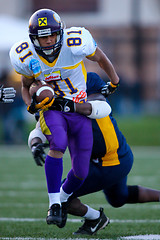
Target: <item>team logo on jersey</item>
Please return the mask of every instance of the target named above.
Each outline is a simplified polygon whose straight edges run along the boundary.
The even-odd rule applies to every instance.
[[[47,17],[42,17],[44,18],[38,18],[38,23],[40,27],[43,26],[47,26]]]
[[[43,75],[45,76],[45,81],[48,82],[58,80],[62,80],[60,71],[54,71],[56,72],[51,72],[53,73],[46,75],[48,74]]]

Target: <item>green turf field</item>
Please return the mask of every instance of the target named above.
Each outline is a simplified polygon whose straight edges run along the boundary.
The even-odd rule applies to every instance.
[[[72,235],[72,232],[76,231],[78,227],[82,225],[81,218],[69,216],[68,221],[65,228],[59,230],[55,225],[48,226],[45,221],[45,219],[48,207],[48,199],[44,171],[43,167],[37,167],[34,162],[27,146],[0,146],[0,239],[75,239],[90,239],[132,239],[130,238],[121,238],[125,236],[142,235],[152,234],[141,239],[160,239],[160,203],[152,203],[131,205],[127,205],[121,208],[117,209],[112,208],[105,200],[102,192],[81,198],[84,202],[97,209],[101,206],[103,207],[106,214],[110,217],[111,221],[110,225],[103,230],[99,231],[96,235],[91,237],[83,236],[77,238]],[[156,147],[134,147],[133,150],[135,157],[135,163],[128,180],[130,184],[140,184],[149,187],[160,189],[160,163],[160,148]],[[64,159],[64,175],[70,169],[70,161],[67,153]],[[157,238],[153,238],[153,235],[158,235]]]
[[[132,146],[160,146],[160,116],[148,116],[142,115],[144,116],[137,116],[129,117],[129,116],[124,118],[117,116],[116,119],[118,123],[118,125],[120,129],[126,138],[128,143]]]

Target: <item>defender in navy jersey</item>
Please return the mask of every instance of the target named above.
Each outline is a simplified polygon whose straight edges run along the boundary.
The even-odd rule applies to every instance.
[[[85,222],[75,234],[86,234],[91,235],[103,228],[108,224],[109,220],[104,215],[103,210],[97,211],[81,203],[77,197],[103,190],[103,191],[108,202],[114,207],[120,207],[127,203],[159,202],[160,196],[160,191],[152,189],[145,188],[141,186],[127,186],[127,177],[133,165],[133,155],[131,149],[127,143],[125,138],[119,129],[114,117],[111,114],[103,119],[92,119],[93,143],[92,154],[90,164],[89,173],[82,186],[70,197],[70,201],[68,207],[68,213],[77,216],[85,217]],[[87,94],[90,96],[97,93],[104,92],[106,83],[95,73],[87,73]],[[36,154],[35,158],[39,156],[39,160],[43,158],[40,152],[44,149],[39,149],[37,144],[38,151],[35,151]],[[45,142],[42,135],[37,135],[37,137],[41,138],[41,142]],[[32,147],[32,139],[30,139],[30,147]],[[62,227],[65,225],[65,218]],[[93,230],[96,225],[96,228]]]

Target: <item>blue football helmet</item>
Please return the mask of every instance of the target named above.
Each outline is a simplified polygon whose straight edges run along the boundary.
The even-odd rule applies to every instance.
[[[61,48],[63,39],[63,25],[61,20],[59,16],[55,11],[48,9],[41,9],[37,11],[30,17],[29,24],[29,36],[37,52],[42,56],[52,56],[57,57],[58,54]],[[41,47],[38,40],[38,37],[42,37],[51,35],[53,35],[51,34],[56,32],[57,34],[57,43],[49,47]]]

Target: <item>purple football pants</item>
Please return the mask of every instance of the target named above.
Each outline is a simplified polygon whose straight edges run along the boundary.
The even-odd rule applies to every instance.
[[[60,151],[64,153],[68,145],[71,158],[72,168],[68,174],[67,179],[63,188],[64,191],[69,194],[73,192],[79,188],[88,174],[92,147],[93,141],[91,120],[85,116],[77,113],[64,113],[64,112],[48,110],[43,113],[44,120],[42,129],[46,137],[49,142],[51,151],[52,150]],[[49,158],[49,164],[46,163],[47,170],[46,173],[47,184],[48,188],[48,192],[57,192],[57,185],[60,189],[60,183],[56,181],[53,181],[52,174],[58,174],[61,179],[62,171],[62,167],[56,163],[56,165],[54,161],[59,159]],[[48,127],[50,133],[45,131]]]

